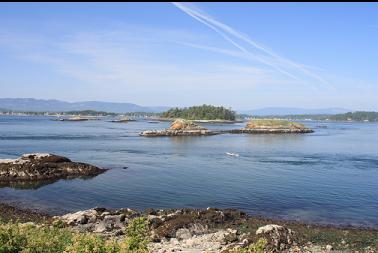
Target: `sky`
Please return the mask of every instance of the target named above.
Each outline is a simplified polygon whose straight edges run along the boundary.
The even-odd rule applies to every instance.
[[[313,108],[338,107],[357,110],[378,110],[378,3],[0,3],[0,97],[22,97],[71,101],[90,101],[129,102],[147,106],[186,106],[204,104],[222,105],[240,110],[267,107],[290,107]]]

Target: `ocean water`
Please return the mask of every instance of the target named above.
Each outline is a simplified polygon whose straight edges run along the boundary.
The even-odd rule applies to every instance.
[[[243,135],[229,134],[201,137],[174,137],[150,138],[137,136],[140,131],[150,129],[163,129],[168,127],[168,122],[153,124],[143,121],[124,123],[113,123],[107,119],[95,121],[71,122],[54,121],[49,117],[18,117],[0,116],[0,158],[15,158],[24,153],[45,152],[66,156],[76,161],[86,162],[110,169],[105,173],[93,178],[63,180],[23,185],[0,185],[0,201],[38,209],[56,214],[99,206],[115,208],[126,207],[138,209],[153,208],[177,208],[186,207],[201,208],[212,207],[241,209],[251,214],[316,223],[378,227],[378,123],[303,122],[314,129],[315,133],[299,135]],[[228,125],[204,125],[212,129],[242,128],[244,124]],[[239,157],[226,156],[226,152],[238,153]],[[317,128],[324,124],[328,128]]]

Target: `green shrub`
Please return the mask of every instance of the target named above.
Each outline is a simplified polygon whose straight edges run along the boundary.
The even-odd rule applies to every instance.
[[[52,225],[53,225],[53,227],[57,228],[61,228],[65,227],[65,223],[61,220],[59,220],[61,219],[54,221]]]
[[[218,107],[204,104],[200,106],[195,106],[184,108],[173,108],[161,114],[162,117],[167,118],[179,118],[193,120],[235,120],[236,116],[236,112],[221,106]]]
[[[70,244],[73,236],[72,232],[66,229],[63,229],[51,227],[38,227],[31,225],[29,225],[21,229],[23,233],[27,239],[27,243],[21,252],[24,253],[50,253],[63,252],[66,247]]]
[[[88,234],[77,234],[73,237],[71,245],[68,246],[64,251],[64,253],[106,253],[105,240],[96,235]]]
[[[105,249],[106,253],[122,253],[120,244],[119,243],[116,239],[110,239],[105,242]]]
[[[25,235],[20,231],[20,228],[18,224],[13,224],[9,223],[7,224],[1,224],[0,227],[0,253],[17,253],[21,251],[27,243],[27,239]]]
[[[304,125],[300,123],[277,119],[251,119],[247,124],[247,128],[262,127],[269,127],[284,128],[289,127],[304,128]]]
[[[15,252],[30,253],[48,253],[63,252],[67,245],[70,244],[73,233],[65,229],[52,228],[48,227],[38,227],[34,225],[30,224],[6,223],[8,224],[0,224],[0,253],[11,253]]]
[[[234,251],[231,252],[233,253],[264,253],[266,252],[264,249],[266,245],[267,241],[265,239],[261,238],[256,242],[251,244],[246,248],[239,249]]]
[[[148,253],[148,224],[146,219],[141,217],[135,219],[130,222],[126,230],[127,237],[121,242],[113,238],[109,239],[105,239],[99,235],[91,234],[82,234],[76,233],[67,228],[61,228],[61,224],[55,224],[52,226],[37,226],[33,224],[28,224],[10,223],[0,224],[0,253]]]
[[[148,238],[148,224],[147,220],[143,217],[139,217],[132,220],[129,224],[126,231],[127,236],[122,246],[122,249],[126,252],[144,253],[149,251],[148,250],[147,246],[149,241],[145,238]]]

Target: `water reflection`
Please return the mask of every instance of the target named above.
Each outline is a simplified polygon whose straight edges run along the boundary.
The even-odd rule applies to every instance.
[[[55,179],[42,180],[24,181],[17,181],[1,182],[0,180],[0,188],[10,188],[20,190],[35,190],[40,188],[54,183],[61,180],[68,180],[77,179],[88,180],[93,178],[97,176],[82,176],[80,177],[70,177]]]

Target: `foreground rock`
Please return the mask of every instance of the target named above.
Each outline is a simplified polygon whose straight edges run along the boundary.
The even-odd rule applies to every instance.
[[[267,241],[267,244],[266,249],[270,251],[281,251],[289,249],[295,244],[295,236],[292,230],[287,228],[283,226],[273,224],[269,224],[264,226],[257,229],[256,234],[257,235],[263,238]]]
[[[306,127],[302,124],[288,121],[284,120],[280,120],[260,119],[258,120],[250,120],[247,124],[245,128],[241,129],[230,130],[229,133],[249,133],[254,134],[263,133],[265,134],[276,133],[280,134],[285,133],[311,133],[314,131],[311,129]]]
[[[150,137],[167,136],[201,136],[214,135],[219,133],[217,132],[211,131],[194,123],[191,121],[179,119],[177,120],[176,120],[171,124],[170,128],[163,130],[150,130],[144,131],[139,135],[144,136]]]
[[[48,180],[82,176],[94,176],[104,172],[105,170],[86,163],[73,162],[68,158],[51,154],[35,153],[33,154],[25,154],[16,159],[0,159],[0,182],[29,181]]]
[[[241,236],[237,234],[237,230],[229,229],[222,229],[215,232],[208,232],[201,234],[194,233],[191,229],[179,229],[176,238],[165,239],[159,242],[151,243],[149,246],[151,252],[156,252],[160,253],[167,252],[177,252],[196,253],[200,253],[204,252],[211,253],[225,252],[229,251],[233,249],[241,248],[247,246],[248,241],[241,241]],[[181,237],[183,233],[185,236]]]
[[[117,236],[124,235],[124,231],[130,219],[138,217],[141,215],[139,212],[129,209],[110,210],[103,208],[95,208],[87,210],[80,211],[73,213],[69,213],[62,216],[58,216],[54,217],[56,221],[61,221],[68,226],[79,232],[87,232],[98,233],[107,236]]]

